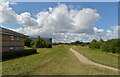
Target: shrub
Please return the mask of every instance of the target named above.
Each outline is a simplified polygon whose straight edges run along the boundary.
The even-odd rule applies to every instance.
[[[53,45],[59,45],[59,43],[53,43]]]
[[[100,45],[100,48],[103,46],[104,42],[105,41],[101,38],[99,41]]]
[[[52,47],[52,43],[50,42],[48,42],[44,39],[39,36],[38,37],[38,38],[33,41],[32,40],[31,46],[35,48],[49,48],[47,47],[51,48]]]
[[[93,48],[100,49],[100,42],[99,42],[94,39],[95,40],[91,40],[93,41],[89,44],[89,48],[92,48],[95,49]]]
[[[92,48],[95,49],[93,48],[100,49],[100,42],[91,42],[89,46],[89,48]]]
[[[89,45],[89,48],[93,48],[100,49],[104,43],[103,39],[102,38],[98,41],[97,42],[94,38],[92,41]]]
[[[102,51],[115,53],[117,52],[120,53],[120,45],[119,47],[120,43],[120,39],[113,39],[106,41],[101,48],[102,50]]]
[[[97,40],[93,39],[92,42],[97,42]]]
[[[31,47],[34,48],[35,48],[35,41],[34,39],[31,43]]]
[[[84,46],[88,46],[90,43],[89,42],[83,43],[83,42],[79,45]]]
[[[75,41],[75,44],[80,44],[82,42],[78,41]]]
[[[52,43],[48,41],[47,43],[46,41],[46,47],[48,48],[52,48]]]
[[[17,51],[12,51],[2,52],[2,58],[3,60],[17,57],[26,56],[28,55],[37,53],[37,50],[35,49],[29,49],[25,50]]]
[[[35,39],[34,43],[33,43],[35,48],[45,48],[46,46],[46,40],[40,37],[40,36],[36,39]]]

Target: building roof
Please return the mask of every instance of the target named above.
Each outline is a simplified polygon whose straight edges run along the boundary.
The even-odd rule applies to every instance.
[[[14,31],[4,28],[0,26],[0,34],[4,34],[17,36],[28,37],[28,36]]]

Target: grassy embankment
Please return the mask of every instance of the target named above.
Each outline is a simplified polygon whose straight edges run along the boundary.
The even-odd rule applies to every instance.
[[[109,53],[102,52],[100,49],[91,49],[86,47],[78,46],[77,47],[73,47],[73,49],[77,51],[88,58],[89,59],[93,61],[94,62],[98,63],[109,66],[113,67],[118,68],[118,56],[120,56],[119,54]]]
[[[103,69],[103,68],[91,65],[83,64],[81,63],[69,49],[69,48],[73,46],[53,46],[53,48],[42,48],[38,49],[38,54],[35,54],[31,55],[18,58],[2,62],[2,68],[3,66],[2,71],[3,75],[113,75],[118,74],[117,72],[106,69]]]

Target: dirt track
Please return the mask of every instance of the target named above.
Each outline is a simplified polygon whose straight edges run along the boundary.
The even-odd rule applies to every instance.
[[[116,69],[118,68],[112,68],[114,67],[107,66],[93,62],[81,54],[71,48],[70,49],[75,55],[79,60],[81,62],[86,64],[90,64],[94,65],[105,68],[116,71],[119,71],[120,73],[120,70]]]

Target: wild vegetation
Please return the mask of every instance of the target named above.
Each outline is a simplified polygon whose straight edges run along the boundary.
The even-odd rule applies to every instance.
[[[117,75],[118,73],[119,72],[108,70],[110,69],[105,69],[97,66],[85,64],[81,63],[72,52],[70,52],[69,48],[73,46],[69,45],[56,45],[58,46],[54,46],[51,48],[41,48],[37,49],[38,54],[35,54],[22,57],[2,62],[2,74],[5,75]],[[104,55],[102,56],[107,56],[105,55]],[[91,57],[93,57],[92,55]],[[100,60],[99,58],[98,60]],[[113,60],[112,58],[111,60]]]
[[[94,39],[93,39],[89,46],[89,48],[96,49],[100,49],[104,42],[101,38],[99,41],[98,41]]]
[[[12,59],[20,57],[29,55],[34,54],[38,53],[37,52],[37,50],[35,49],[24,49],[26,50],[17,51],[13,51],[9,52],[11,51],[7,52],[2,52],[2,61],[10,59]]]
[[[87,46],[92,49],[102,49],[100,50],[104,52],[108,52],[112,53],[110,52],[115,53],[120,53],[120,39],[111,39],[106,41],[105,42],[102,38],[98,41],[94,39],[93,38],[92,42],[83,42],[77,41],[69,43],[53,43],[53,45],[70,45],[83,46]]]
[[[101,47],[102,51],[115,53],[120,53],[120,39],[111,39],[113,40],[109,40],[104,43]]]
[[[30,43],[31,43],[32,40],[28,37],[26,37],[24,43],[25,46],[31,47]]]
[[[101,39],[98,41],[94,40],[90,43],[89,48],[96,49],[100,49],[105,52],[119,53],[120,53],[120,39],[113,39],[105,41],[105,42]]]
[[[78,45],[83,46],[87,46],[91,43],[87,42],[84,42],[76,41],[75,42],[67,43],[53,43],[53,45]]]
[[[39,36],[38,38],[33,41],[29,40],[26,42],[30,44],[24,44],[28,46],[25,46],[25,50],[33,48],[36,48],[37,50],[37,54],[33,54],[16,58],[9,60],[3,61],[2,64],[2,74],[5,75],[118,75],[118,72],[92,65],[86,64],[81,63],[72,52],[70,52],[69,48],[72,47],[72,48],[88,58],[89,59],[94,62],[109,66],[113,67],[118,68],[118,57],[119,55],[115,53],[119,51],[120,50],[115,47],[118,47],[118,41],[116,41],[116,39],[109,40],[107,41],[103,41],[102,39],[98,41],[94,39],[91,43],[88,42],[86,43],[78,41],[70,43],[55,43],[52,45],[56,45],[51,48],[52,44],[51,42],[48,42]],[[106,49],[104,49],[104,46],[108,46],[108,49],[113,49],[108,51],[106,52],[111,52],[113,53],[105,53],[106,51]],[[115,51],[116,52],[112,52],[114,49]],[[112,47],[110,48],[109,47],[110,45]],[[29,47],[28,45],[29,45],[31,46]],[[26,38],[29,39],[31,38]],[[103,49],[105,50],[102,50]],[[105,52],[102,52],[103,51]]]
[[[29,37],[25,38],[25,46],[26,46],[34,48],[52,48],[52,43],[48,41],[47,41],[43,38],[39,36],[38,35],[37,39],[36,39],[32,41]]]
[[[110,53],[102,52],[101,49],[92,49],[87,47],[77,46],[72,48],[75,50],[86,57],[90,60],[94,62],[109,66],[113,67],[118,68],[118,63],[119,65],[118,61],[119,62],[118,56],[120,56],[119,54],[114,53]]]

